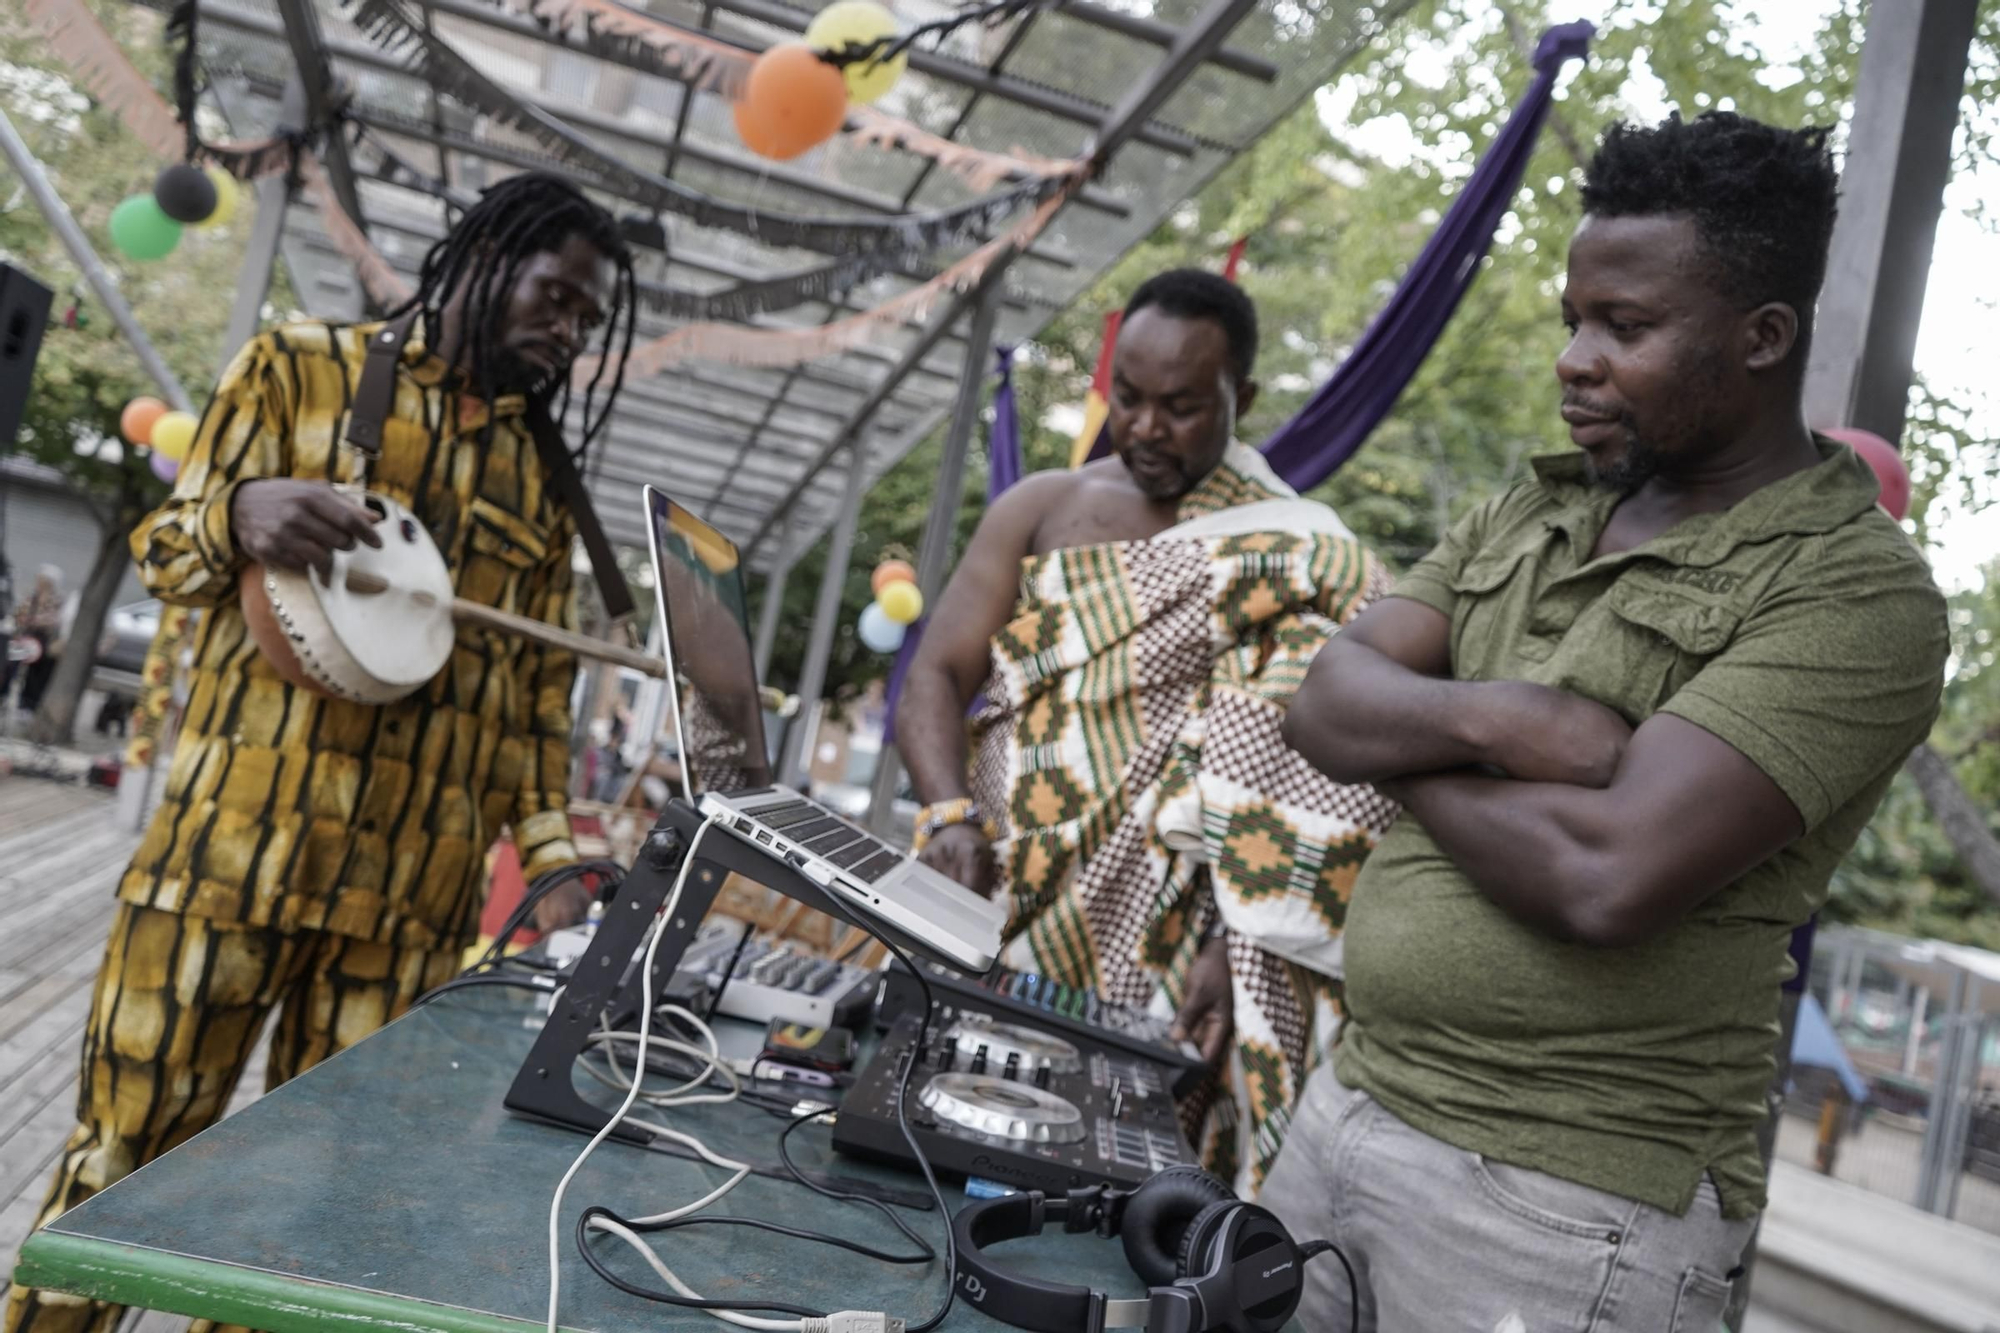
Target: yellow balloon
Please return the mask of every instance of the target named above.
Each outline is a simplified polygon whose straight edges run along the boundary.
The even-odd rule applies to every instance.
[[[923,612],[924,600],[918,587],[905,579],[884,584],[877,594],[876,600],[890,620],[907,626],[917,620]]]
[[[192,225],[201,228],[216,228],[227,224],[232,218],[238,205],[239,187],[235,179],[219,167],[210,165],[202,168],[216,189],[216,204],[209,216]]]
[[[173,410],[160,416],[154,423],[150,439],[152,449],[177,462],[184,460],[193,443],[199,422],[193,414]]]
[[[831,52],[848,45],[864,46],[883,38],[894,38],[901,30],[890,11],[874,0],[838,0],[819,12],[803,34],[808,45],[817,50]],[[852,102],[870,105],[888,92],[907,68],[907,55],[899,55],[890,61],[853,63],[841,69]]]

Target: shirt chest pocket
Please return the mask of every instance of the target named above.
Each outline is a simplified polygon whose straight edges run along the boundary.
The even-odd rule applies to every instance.
[[[549,530],[481,497],[474,497],[465,513],[464,542],[456,584],[458,596],[509,612],[527,614],[528,579],[548,555]]]
[[[1540,544],[1532,542],[1510,550],[1485,553],[1467,562],[1453,579],[1452,654],[1454,676],[1466,680],[1519,678],[1522,670],[1514,652],[1533,608],[1536,581],[1534,568],[1527,563]]]
[[[1605,593],[1595,632],[1574,636],[1575,660],[1562,684],[1611,705],[1637,724],[1656,711],[1729,645],[1743,616],[1740,608],[1709,600],[1697,600],[1649,578],[1633,578],[1628,574]]]

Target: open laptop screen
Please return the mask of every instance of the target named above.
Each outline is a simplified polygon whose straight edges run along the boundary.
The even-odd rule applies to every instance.
[[[645,488],[653,563],[666,646],[685,795],[691,800],[706,792],[726,792],[768,786],[771,781],[739,553],[726,537],[652,487]]]

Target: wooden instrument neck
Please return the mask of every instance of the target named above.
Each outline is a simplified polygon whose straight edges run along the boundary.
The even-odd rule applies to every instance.
[[[453,601],[451,610],[454,620],[518,636],[581,656],[610,662],[656,678],[665,678],[665,662],[650,654],[547,624],[538,620],[459,598]]]

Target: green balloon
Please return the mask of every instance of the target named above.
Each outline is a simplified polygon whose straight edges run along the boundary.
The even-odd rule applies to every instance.
[[[176,247],[181,237],[182,226],[164,213],[150,192],[129,197],[115,207],[110,217],[110,233],[112,241],[123,254],[135,260],[151,260],[164,257]]]

